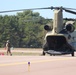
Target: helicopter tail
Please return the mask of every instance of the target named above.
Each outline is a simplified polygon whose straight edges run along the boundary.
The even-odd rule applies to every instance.
[[[46,53],[56,55],[66,54],[70,54],[74,53],[75,50],[74,49],[67,41],[65,37],[63,36],[55,35],[57,36],[54,35],[52,36],[47,36],[46,40],[47,38],[47,42],[46,43],[43,47],[43,49]]]

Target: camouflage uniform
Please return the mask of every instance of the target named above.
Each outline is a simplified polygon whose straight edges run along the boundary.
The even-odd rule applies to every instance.
[[[8,56],[8,52],[11,56],[12,54],[11,55],[11,50],[10,47],[11,49],[11,45],[8,39],[6,43],[7,54]]]

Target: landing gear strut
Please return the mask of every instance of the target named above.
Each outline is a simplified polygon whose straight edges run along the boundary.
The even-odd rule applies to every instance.
[[[43,51],[42,55],[45,55],[45,52]]]
[[[74,58],[74,50],[71,54]]]

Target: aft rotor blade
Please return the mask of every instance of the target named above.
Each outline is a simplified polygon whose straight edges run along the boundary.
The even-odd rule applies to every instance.
[[[53,7],[45,7],[43,8],[35,8],[29,9],[25,9],[13,10],[1,11],[0,12],[1,13],[13,12],[20,11],[31,10],[36,10],[47,9],[51,9]]]
[[[75,8],[68,8],[64,7],[65,9],[72,10],[76,10]]]
[[[69,10],[65,9],[64,8],[65,11],[76,15],[76,12],[74,11]]]

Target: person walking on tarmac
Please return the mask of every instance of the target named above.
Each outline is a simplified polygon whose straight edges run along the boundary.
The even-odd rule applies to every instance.
[[[10,40],[7,40],[6,44],[7,56],[9,52],[10,56],[12,56],[11,49],[11,45],[9,41]]]

